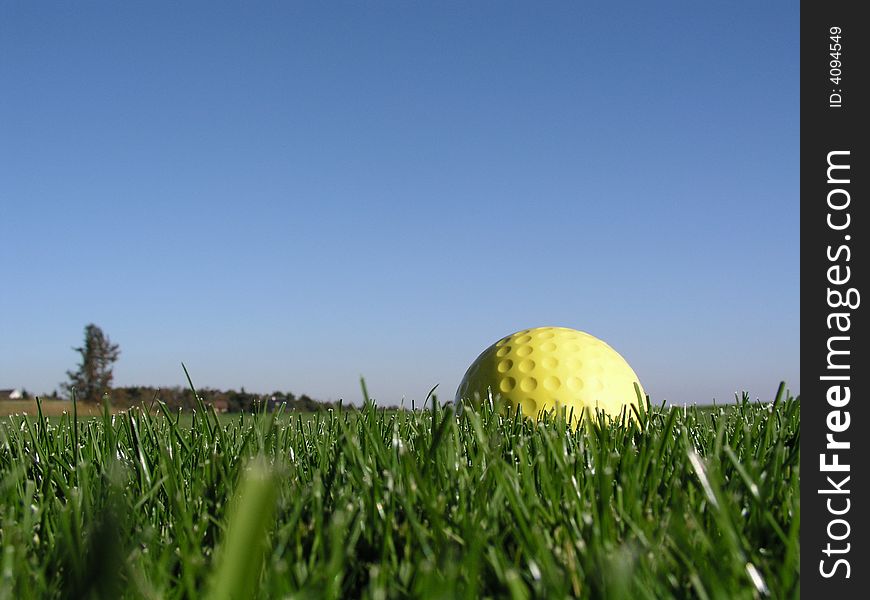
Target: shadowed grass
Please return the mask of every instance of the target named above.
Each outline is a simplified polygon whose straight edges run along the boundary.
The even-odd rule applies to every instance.
[[[166,410],[155,415],[140,409],[97,419],[10,417],[0,422],[0,598],[61,597],[200,598],[292,597],[297,598],[397,597],[462,598],[494,597],[721,598],[797,597],[799,590],[799,402],[780,390],[773,404],[749,403],[710,409],[663,409],[644,406],[621,426],[590,418],[577,431],[556,414],[535,422],[485,406],[459,411],[430,397],[427,410],[383,410],[368,401],[360,411],[338,410],[304,417],[279,414],[243,415],[228,423],[206,410],[183,422]]]

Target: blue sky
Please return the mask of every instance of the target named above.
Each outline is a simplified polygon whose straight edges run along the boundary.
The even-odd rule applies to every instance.
[[[575,327],[601,337],[627,357],[655,402],[727,401],[739,389],[768,400],[781,379],[799,389],[799,18],[797,2],[691,3],[354,2],[350,3],[36,3],[17,1],[0,6],[0,383],[46,393],[62,382],[87,323],[96,322],[121,348],[116,384],[181,385],[183,360],[200,386],[304,392],[322,399],[359,399],[359,374],[382,403],[422,397],[435,383],[449,399],[468,365],[488,344],[513,331],[542,324]]]

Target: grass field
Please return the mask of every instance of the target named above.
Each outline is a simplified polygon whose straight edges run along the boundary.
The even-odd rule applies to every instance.
[[[35,399],[22,400],[5,400],[0,403],[0,417],[25,414],[34,415],[40,410]],[[41,409],[43,414],[48,417],[58,417],[64,414],[73,412],[73,405],[71,401],[50,399],[41,401]],[[79,403],[76,408],[79,414],[83,416],[99,416],[101,413],[101,408],[97,405]]]
[[[639,417],[619,425],[589,420],[576,432],[555,416],[536,423],[486,407],[457,413],[435,405],[424,411],[383,411],[369,403],[360,411],[336,411],[305,417],[276,414],[244,415],[227,422],[206,411],[179,423],[168,412],[155,416],[137,410],[94,418],[18,416],[0,420],[0,598],[280,598],[415,597],[438,598],[670,598],[786,598],[799,596],[799,529],[800,403],[781,391],[773,404],[744,403],[715,409],[640,410]]]

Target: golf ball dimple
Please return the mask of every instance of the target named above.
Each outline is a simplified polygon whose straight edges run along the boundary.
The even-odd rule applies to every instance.
[[[582,331],[560,327],[542,327],[520,331],[500,339],[481,353],[468,369],[457,391],[456,402],[499,396],[513,408],[520,407],[525,415],[534,416],[541,412],[564,408],[578,419],[584,409],[597,409],[617,418],[625,408],[638,403],[638,398],[634,385],[638,386],[643,398],[644,394],[638,377],[622,356],[602,340]]]

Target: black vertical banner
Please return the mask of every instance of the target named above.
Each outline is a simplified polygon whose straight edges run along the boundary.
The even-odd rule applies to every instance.
[[[870,112],[866,82],[870,74],[867,47],[870,24],[857,16],[862,3],[814,0],[802,3],[801,12],[801,335],[801,438],[801,585],[804,598],[867,598],[870,588],[870,564],[867,559],[870,542],[867,514],[870,509],[870,476],[867,466],[870,444],[870,357],[867,352],[866,289],[868,220],[868,166],[866,113]]]

